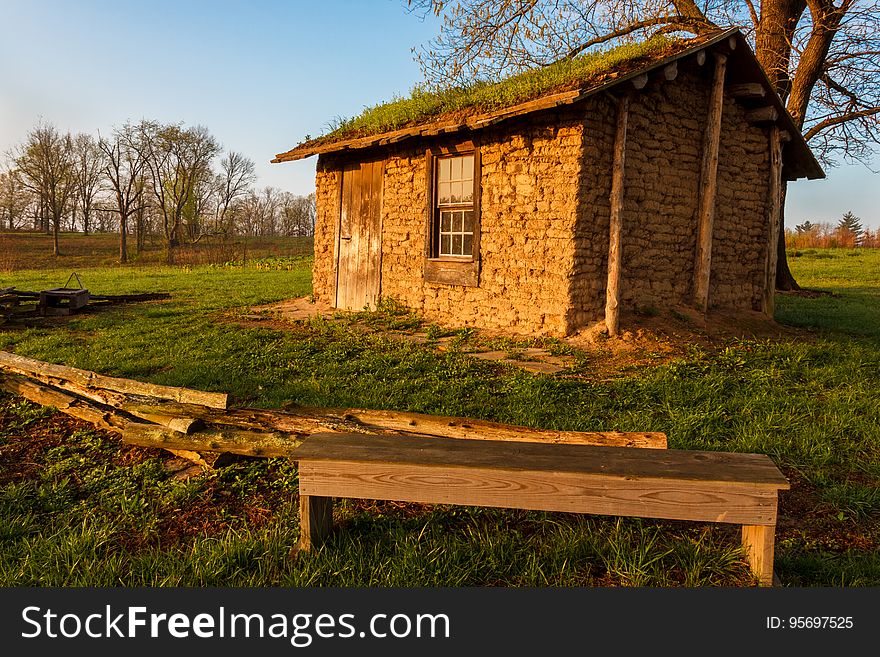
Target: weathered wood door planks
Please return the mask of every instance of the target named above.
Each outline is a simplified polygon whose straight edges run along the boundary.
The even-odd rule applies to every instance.
[[[345,167],[342,176],[341,210],[338,234],[338,254],[335,307],[350,310],[374,309],[379,297],[381,286],[381,209],[383,161],[355,163]]]

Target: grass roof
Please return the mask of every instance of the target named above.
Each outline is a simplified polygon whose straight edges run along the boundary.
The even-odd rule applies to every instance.
[[[433,90],[416,87],[408,97],[397,97],[388,102],[366,108],[360,115],[345,119],[338,119],[332,131],[307,143],[318,144],[385,133],[412,125],[424,124],[441,118],[466,117],[512,106],[550,94],[583,87],[626,72],[680,49],[683,41],[661,36],[656,36],[643,42],[622,45],[602,51],[594,51],[515,75],[498,82],[478,82],[468,86]]]

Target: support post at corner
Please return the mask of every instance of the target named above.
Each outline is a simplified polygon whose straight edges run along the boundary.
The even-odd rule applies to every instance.
[[[333,498],[328,497],[301,495],[299,500],[300,522],[300,534],[298,546],[299,551],[308,551],[321,545],[331,533],[333,525],[333,516],[332,512]]]
[[[757,525],[743,525],[742,530],[742,539],[752,571],[758,578],[761,586],[772,586],[774,581],[773,573],[775,534],[775,526]]]

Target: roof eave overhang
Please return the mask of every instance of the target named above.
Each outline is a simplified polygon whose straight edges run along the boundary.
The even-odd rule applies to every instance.
[[[304,144],[276,156],[271,162],[276,163],[300,160],[316,155],[346,152],[384,146],[419,137],[431,137],[446,134],[485,129],[512,118],[576,103],[596,94],[611,90],[627,82],[707,49],[722,49],[731,57],[731,70],[744,79],[758,80],[766,90],[766,101],[775,108],[777,125],[789,136],[783,152],[784,166],[783,175],[787,180],[824,178],[825,174],[757,60],[751,52],[750,46],[738,28],[731,28],[669,56],[598,85],[554,94],[489,113],[467,118],[462,121],[441,121],[404,128],[384,133],[311,146]]]

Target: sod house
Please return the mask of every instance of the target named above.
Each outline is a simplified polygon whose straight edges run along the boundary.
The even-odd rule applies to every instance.
[[[621,310],[681,305],[772,312],[782,181],[825,176],[739,31],[731,30],[692,40],[658,39],[560,63],[494,84],[435,94],[424,93],[372,108],[335,131],[276,156],[275,163],[317,155],[314,295],[341,309],[373,308],[381,297],[391,297],[442,325],[477,327],[524,334],[567,335],[602,320],[616,334]]]

